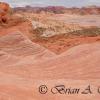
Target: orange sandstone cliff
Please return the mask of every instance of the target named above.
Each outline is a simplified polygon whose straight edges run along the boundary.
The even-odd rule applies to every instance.
[[[0,2],[0,22],[6,22],[8,18],[8,13],[9,15],[10,8],[9,4],[2,2]]]

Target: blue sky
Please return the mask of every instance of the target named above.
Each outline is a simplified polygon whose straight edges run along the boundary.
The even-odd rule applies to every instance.
[[[0,0],[1,1],[10,3],[11,6],[23,6],[27,5],[36,6],[50,6],[48,5],[55,6],[60,6],[73,7],[77,6],[78,7],[91,5],[95,5],[100,6],[100,0]]]

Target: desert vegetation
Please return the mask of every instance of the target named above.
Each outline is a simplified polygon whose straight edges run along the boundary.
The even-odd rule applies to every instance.
[[[93,27],[95,28],[89,28],[85,29],[72,32],[71,32],[67,35],[71,36],[69,35],[73,36],[71,35],[76,36],[91,37],[95,37],[100,35],[100,28]]]

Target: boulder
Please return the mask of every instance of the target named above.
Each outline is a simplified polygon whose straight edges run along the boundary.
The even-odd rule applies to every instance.
[[[10,9],[10,8],[9,4],[2,2],[0,2],[0,22],[4,22],[3,23],[7,22],[8,16]]]

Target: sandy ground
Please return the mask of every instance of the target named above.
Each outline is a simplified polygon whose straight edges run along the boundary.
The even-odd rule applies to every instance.
[[[100,96],[98,92],[98,87],[100,86],[99,82],[100,74],[99,69],[100,71],[100,63],[99,65],[100,59],[100,42],[89,43],[81,45],[76,46],[58,55],[51,51],[45,48],[44,47],[32,42],[25,36],[21,33],[19,32],[16,32],[12,33],[6,34],[0,37],[0,100],[52,100],[50,99],[58,100],[67,100],[65,99],[71,100],[75,99],[76,100],[85,100],[83,99],[90,100],[97,100]],[[67,87],[77,88],[81,88],[81,92],[78,94],[69,95],[67,94],[62,94],[56,93],[58,94],[53,94],[51,93],[51,89],[57,85],[64,85]],[[44,94],[39,93],[39,86],[46,84],[48,88],[48,93]],[[93,94],[81,94],[88,85],[91,85],[91,87]]]
[[[100,27],[100,18],[99,20],[100,16],[100,15],[85,15],[83,16],[74,14],[74,15],[65,14],[61,14],[59,15],[55,15],[51,17],[47,17],[50,19],[62,21],[67,24],[77,24],[81,26],[87,27],[94,26]]]

